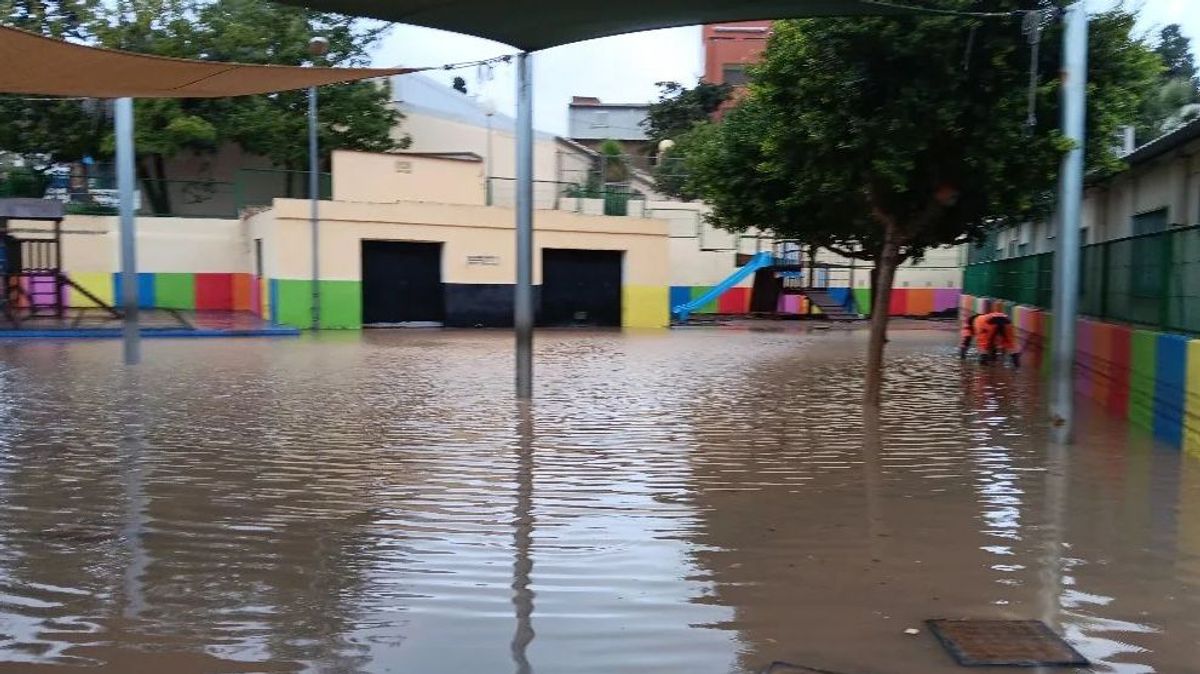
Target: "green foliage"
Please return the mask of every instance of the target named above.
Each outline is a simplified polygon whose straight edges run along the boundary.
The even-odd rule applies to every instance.
[[[598,150],[599,154],[600,172],[604,183],[623,183],[629,180],[631,172],[624,149],[618,141],[611,139],[606,139],[600,143]]]
[[[1170,24],[1161,30],[1159,43],[1155,50],[1161,62],[1161,76],[1157,87],[1143,101],[1135,127],[1135,138],[1139,145],[1150,141],[1195,117],[1195,111],[1184,111],[1185,106],[1200,103],[1200,82],[1196,77],[1197,73],[1189,39],[1181,33],[1178,24]]]
[[[1048,26],[1042,41],[1036,127],[1025,127],[1029,51],[1018,20],[970,19],[961,17],[919,16],[913,17],[795,20],[777,23],[762,63],[751,71],[750,94],[714,129],[699,128],[688,139],[689,188],[713,207],[712,222],[735,231],[758,226],[782,236],[875,259],[888,238],[898,247],[899,259],[920,255],[926,248],[980,238],[987,230],[1047,213],[1061,155],[1068,146],[1057,130],[1060,27]],[[1158,73],[1155,54],[1131,36],[1135,15],[1118,9],[1092,17],[1087,160],[1090,170],[1104,172],[1120,167],[1110,143],[1120,125],[1129,123]],[[996,10],[1019,9],[1029,3],[993,2]],[[965,3],[943,0],[941,6],[959,8]]]
[[[1197,72],[1193,55],[1191,51],[1190,40],[1182,34],[1180,24],[1169,24],[1160,31],[1160,39],[1155,51],[1162,59],[1166,68],[1165,74],[1168,79],[1180,78],[1190,80],[1195,79]]]
[[[664,194],[687,200],[696,197],[688,187],[685,170],[689,135],[695,127],[706,124],[725,102],[733,96],[733,88],[725,84],[712,84],[702,80],[690,89],[676,82],[660,82],[656,85],[660,88],[658,100],[650,106],[647,117],[643,125],[652,143],[656,145],[665,140],[672,140],[674,146],[658,155],[653,171],[657,190]]]
[[[49,99],[34,100],[27,97],[0,96],[0,149],[25,156],[46,155],[53,161],[76,159],[88,154],[95,154],[104,133],[103,105],[99,102]],[[0,22],[34,32],[59,38],[87,39],[92,37],[91,30],[95,23],[99,0],[0,0]]]
[[[733,88],[726,84],[713,84],[702,80],[694,87],[688,88],[676,82],[658,82],[659,92],[658,100],[650,106],[646,119],[643,124],[649,138],[655,143],[668,139],[676,140],[698,123],[708,121],[719,108],[732,97]]]
[[[369,55],[386,28],[357,19],[258,0],[82,0],[39,3],[0,0],[0,17],[45,34],[77,36],[108,47],[172,57],[296,66],[309,64],[308,40],[316,34],[329,39],[329,50],[318,65],[361,66],[369,64]],[[184,151],[211,152],[227,142],[235,143],[248,153],[267,157],[276,167],[303,170],[307,161],[307,99],[304,91],[261,96],[200,100],[138,100],[135,121],[138,169],[152,207],[157,211],[169,210],[166,191],[156,194],[152,184],[166,184],[165,160]],[[7,122],[0,126],[0,149],[27,155],[48,155],[52,161],[72,161],[84,155],[112,154],[111,123],[105,118],[103,106],[91,101],[33,101],[0,97],[0,113]],[[388,86],[370,82],[357,82],[320,88],[319,141],[324,162],[335,148],[381,151],[407,146],[408,138],[394,134],[402,115],[391,106]]]

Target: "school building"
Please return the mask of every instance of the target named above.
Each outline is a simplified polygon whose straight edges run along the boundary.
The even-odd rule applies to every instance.
[[[1076,389],[1170,444],[1200,453],[1200,248],[1200,123],[1197,119],[1125,155],[1128,169],[1087,186],[1083,210],[1080,311],[1076,349]],[[964,312],[998,308],[1012,314],[1026,349],[1040,356],[1045,350],[1049,326],[1055,240],[1053,227],[1047,222],[1033,222],[999,232],[969,251],[968,265],[964,269]]]

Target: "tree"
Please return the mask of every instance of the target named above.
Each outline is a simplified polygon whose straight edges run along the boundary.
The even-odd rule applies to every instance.
[[[674,143],[673,147],[659,154],[653,171],[657,190],[664,194],[686,199],[692,198],[687,189],[682,168],[687,149],[685,137],[697,125],[708,122],[724,103],[731,99],[734,88],[726,84],[714,84],[700,80],[695,87],[688,88],[677,82],[658,82],[659,92],[657,101],[650,106],[643,124],[653,148],[668,140]]]
[[[0,149],[26,157],[53,161],[76,160],[84,156],[98,154],[106,123],[103,103],[96,101],[38,99],[22,96],[0,96]],[[30,31],[63,39],[85,40],[92,38],[91,29],[95,22],[99,0],[0,0],[0,22]]]
[[[112,3],[95,0],[62,1],[62,6],[91,6],[92,17],[79,19],[78,35],[102,46],[171,57],[299,66],[311,62],[306,45],[317,34],[329,39],[329,50],[319,65],[361,66],[370,64],[369,53],[386,32],[383,26],[357,19],[258,0],[122,0]],[[305,92],[284,92],[272,95],[217,99],[136,101],[135,118],[138,173],[149,205],[157,213],[171,212],[166,160],[183,151],[210,152],[229,142],[235,143],[248,153],[263,156],[280,168],[299,171],[307,165],[307,105]],[[394,133],[402,116],[391,104],[388,86],[370,82],[356,82],[320,88],[319,141],[323,164],[334,149],[385,151],[407,145],[407,138]],[[18,121],[13,130],[0,131],[0,148],[25,154],[46,153],[56,161],[76,160],[83,155],[112,151],[110,124],[102,117],[77,114],[88,105],[11,99],[1,111]],[[25,23],[49,35],[62,32],[55,23],[36,25]],[[44,115],[48,105],[59,113],[55,116]],[[10,14],[28,15],[28,10],[10,10]],[[54,16],[71,12],[55,9]]]
[[[603,184],[628,182],[630,176],[630,168],[623,148],[617,140],[607,139],[600,143],[598,148],[600,169],[599,173]]]
[[[734,232],[753,227],[773,230],[776,235],[870,260],[877,270],[865,386],[867,406],[880,405],[883,355],[892,283],[897,266],[931,247],[977,240],[991,229],[1044,215],[1049,208],[1061,155],[1069,146],[1058,131],[1058,81],[1044,75],[1059,69],[1059,26],[1047,24],[1041,47],[1040,83],[1036,91],[1037,125],[1025,126],[1029,52],[1018,20],[919,15],[898,17],[793,20],[777,23],[761,64],[751,70],[750,92],[716,127],[694,130],[688,161],[691,187],[712,207],[711,222]],[[1110,141],[1119,126],[1133,120],[1140,99],[1156,80],[1156,58],[1149,48],[1131,37],[1135,15],[1116,9],[1092,19],[1087,160],[1093,172],[1119,169]],[[1030,3],[1013,0],[989,3],[989,10],[1027,9]],[[943,9],[959,9],[971,3],[943,0]]]
[[[1160,39],[1155,51],[1161,58],[1165,66],[1165,77],[1170,78],[1181,78],[1187,80],[1193,80],[1197,74],[1194,58],[1190,47],[1190,39],[1182,34],[1180,24],[1169,24],[1160,31]]]
[[[1159,43],[1154,51],[1161,60],[1161,76],[1157,87],[1143,102],[1135,127],[1135,139],[1138,144],[1144,144],[1163,134],[1168,133],[1196,116],[1196,109],[1187,107],[1200,102],[1200,83],[1196,76],[1197,72],[1190,46],[1190,39],[1181,34],[1179,24],[1171,24],[1161,30]]]

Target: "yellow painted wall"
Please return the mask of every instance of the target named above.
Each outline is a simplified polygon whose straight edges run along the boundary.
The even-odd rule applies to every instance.
[[[1200,459],[1200,340],[1191,340],[1187,346],[1187,370],[1184,411],[1185,413],[1183,427],[1185,451]]]
[[[401,201],[413,201],[479,205],[485,204],[486,198],[483,161],[477,160],[451,159],[396,153],[375,153],[344,151],[335,151],[332,156],[333,174],[333,197],[335,201],[390,203]]]
[[[622,323],[623,327],[640,328],[659,328],[668,326],[670,319],[668,306],[669,300],[669,289],[664,286],[627,285],[622,287]]]
[[[329,202],[321,204],[321,278],[327,280],[361,280],[361,240],[443,242],[443,281],[450,283],[513,283],[515,279],[515,244],[514,211],[506,208],[411,202],[392,204]],[[629,217],[600,217],[553,211],[535,212],[535,249],[554,248],[613,250],[624,251],[624,284],[667,288],[669,283],[668,240],[665,222]],[[280,278],[308,278],[311,246],[306,200],[276,200],[273,215],[277,228],[272,258],[278,265],[272,276]],[[534,252],[534,283],[541,283],[541,254]],[[469,264],[468,257],[487,256],[496,264]]]
[[[234,219],[137,217],[135,224],[137,231],[137,254],[139,271],[145,273],[169,272],[176,273],[237,273],[250,271],[251,255],[243,223]],[[63,238],[63,268],[73,276],[82,273],[111,273],[119,271],[119,245],[118,218],[114,216],[67,215],[62,224]],[[14,229],[49,231],[47,224],[13,220]],[[18,236],[41,236],[30,233],[19,233]]]

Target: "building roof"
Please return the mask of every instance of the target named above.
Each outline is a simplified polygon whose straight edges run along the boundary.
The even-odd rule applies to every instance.
[[[1200,138],[1200,117],[1176,129],[1150,141],[1135,149],[1123,158],[1131,166],[1141,164],[1155,159],[1192,141]]]
[[[489,109],[476,98],[463,94],[444,84],[425,75],[413,74],[392,78],[392,98],[402,111],[428,115],[485,129],[489,123]],[[490,122],[492,129],[515,134],[515,120],[509,115],[492,111]],[[535,130],[535,137],[545,140],[554,139],[555,135]]]
[[[288,3],[320,10],[368,17],[450,31],[490,39],[529,51],[618,34],[662,28],[739,21],[818,16],[857,16],[913,13],[908,7],[869,0],[655,0],[610,0],[602,5],[552,0],[283,0]]]
[[[586,98],[575,96],[569,106],[573,108],[594,109],[648,109],[651,103],[607,103],[594,99],[589,99],[585,102],[579,102],[579,99]]]
[[[318,68],[234,63],[170,58],[84,46],[5,26],[0,26],[0,92],[17,94],[103,98],[204,98],[237,96],[300,89],[312,86],[394,75],[414,71],[406,68],[375,69],[361,68]]]

